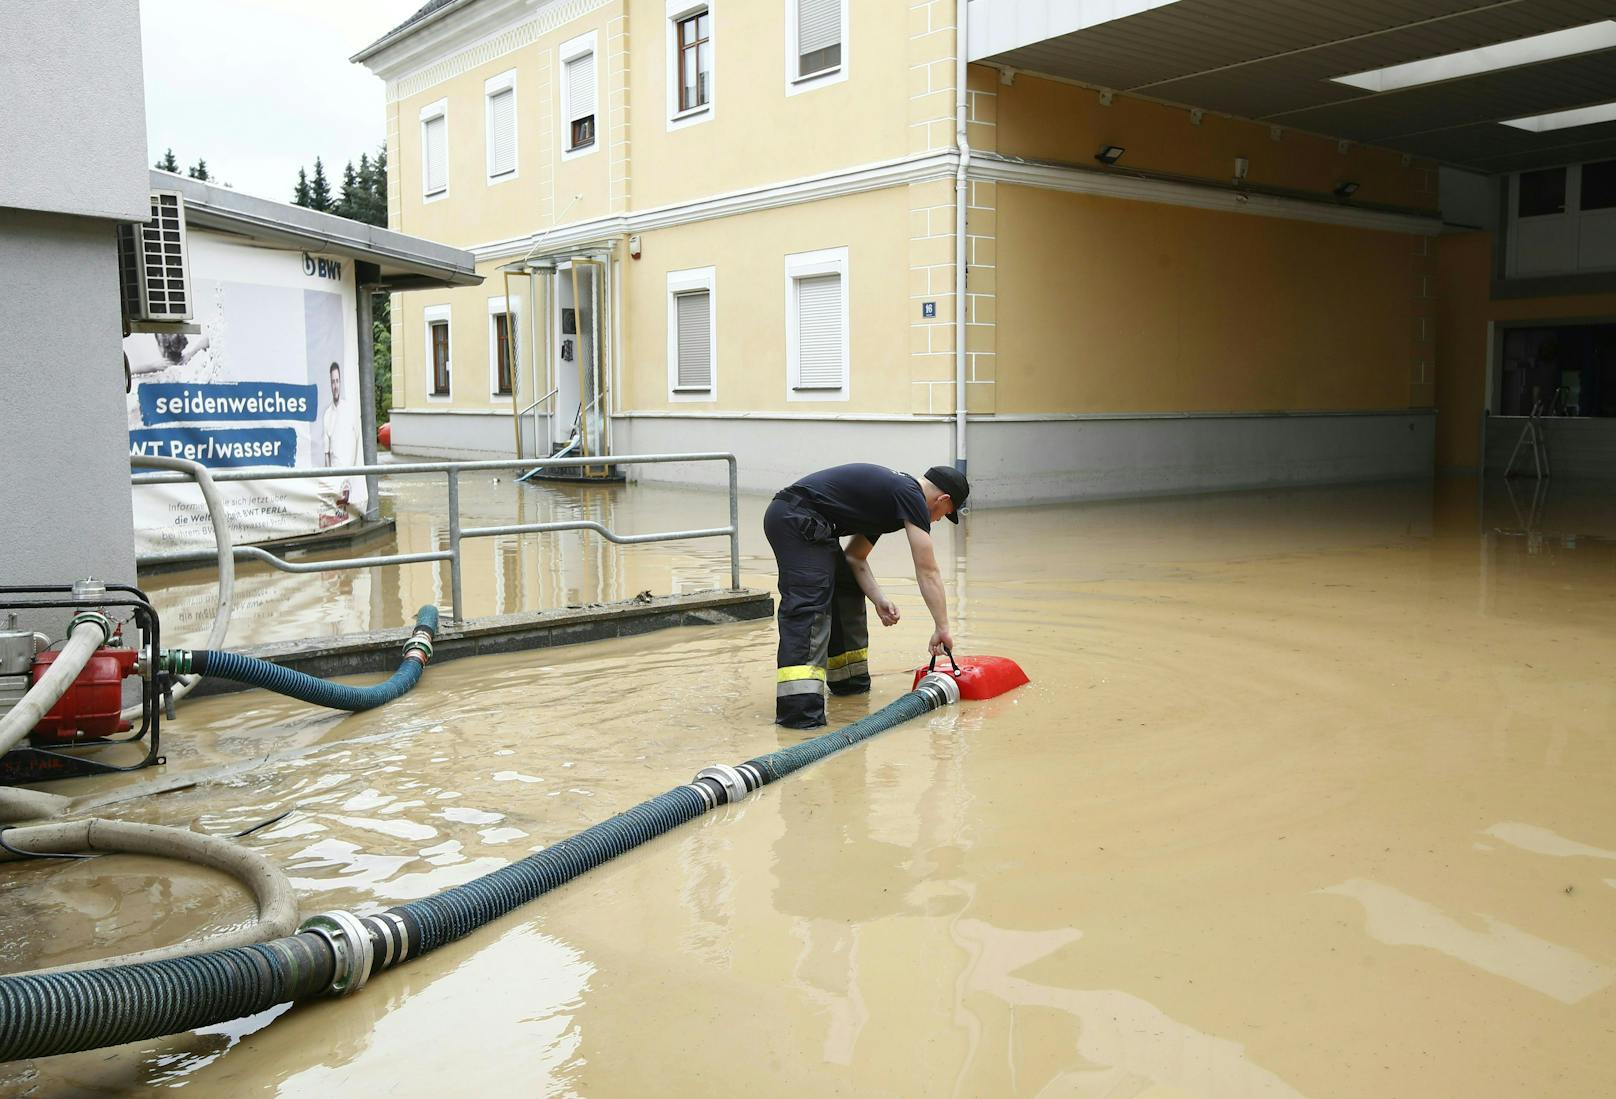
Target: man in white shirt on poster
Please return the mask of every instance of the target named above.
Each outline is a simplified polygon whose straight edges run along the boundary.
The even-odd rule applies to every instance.
[[[356,402],[343,400],[341,365],[333,360],[329,369],[331,401],[324,414],[322,422],[323,464],[327,467],[340,468],[361,465],[362,460]],[[351,493],[350,480],[343,479],[339,500],[344,505],[348,503]]]

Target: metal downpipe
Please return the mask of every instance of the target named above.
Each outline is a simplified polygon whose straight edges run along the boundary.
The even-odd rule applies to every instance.
[[[955,466],[963,475],[967,470],[967,322],[967,235],[970,149],[967,130],[968,102],[967,20],[969,0],[956,0],[955,142],[958,161],[955,184],[956,217],[955,236],[955,437],[954,442]]]

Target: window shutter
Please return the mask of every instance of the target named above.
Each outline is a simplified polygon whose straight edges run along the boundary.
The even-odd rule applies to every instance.
[[[425,127],[426,192],[433,195],[446,189],[447,179],[446,117],[441,116],[427,120]]]
[[[841,32],[841,0],[798,0],[798,55],[805,55],[839,44]]]
[[[829,274],[796,279],[798,322],[798,388],[840,388],[843,383],[843,300],[840,274]]]
[[[677,321],[677,388],[711,389],[712,380],[710,291],[703,290],[677,294],[675,298]]]
[[[493,95],[488,99],[490,149],[489,174],[495,176],[506,174],[516,169],[516,130],[514,89],[508,88]]]
[[[574,122],[595,114],[595,77],[593,52],[574,58],[566,63],[566,75],[568,95],[569,122]]]

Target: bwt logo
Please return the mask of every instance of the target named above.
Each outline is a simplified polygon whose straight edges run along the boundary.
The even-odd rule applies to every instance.
[[[306,276],[339,280],[342,276],[342,264],[338,261],[313,257],[305,252],[302,256],[304,272]]]

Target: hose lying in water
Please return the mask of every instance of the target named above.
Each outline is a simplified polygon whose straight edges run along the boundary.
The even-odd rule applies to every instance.
[[[128,966],[0,977],[0,1061],[68,1053],[162,1036],[252,1015],[278,1005],[324,994],[345,995],[357,991],[373,975],[455,940],[638,845],[835,752],[960,698],[953,678],[940,673],[923,678],[915,690],[849,726],[738,765],[705,767],[694,779],[506,867],[434,896],[361,918],[346,912],[329,912],[306,919],[298,933],[265,943]]]
[[[33,971],[40,974],[136,965],[199,952],[243,945],[292,934],[297,926],[296,898],[285,875],[265,857],[220,837],[196,833],[182,828],[95,818],[7,828],[0,833],[0,857],[44,857],[88,851],[143,854],[176,859],[209,867],[231,875],[251,891],[260,910],[256,920],[203,939],[109,958]]]
[[[384,705],[409,692],[415,686],[432,654],[432,642],[440,620],[436,605],[425,605],[419,610],[414,631],[404,646],[402,663],[389,680],[363,687],[339,684],[243,654],[213,650],[169,650],[163,654],[163,670],[182,675],[190,673],[232,680],[326,707],[358,712]]]

